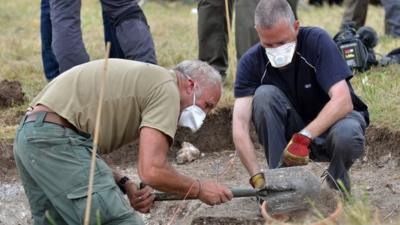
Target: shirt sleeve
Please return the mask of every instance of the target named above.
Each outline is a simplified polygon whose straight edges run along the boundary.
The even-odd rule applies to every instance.
[[[326,31],[319,29],[320,31],[316,41],[314,43],[317,54],[316,63],[316,78],[319,83],[325,92],[328,93],[329,89],[336,83],[342,80],[351,78],[352,74],[351,70],[342,56],[336,44]]]
[[[257,52],[252,51],[251,54],[246,54],[241,58],[237,67],[236,80],[235,79],[234,94],[235,98],[250,96],[254,95],[255,92],[258,86],[259,87],[261,83],[258,69],[259,67],[257,57],[255,56]]]
[[[176,85],[173,81],[169,81],[163,84],[162,84],[153,90],[151,92],[147,97],[145,106],[141,112],[142,120],[139,128],[146,127],[150,127],[158,130],[162,132],[168,136],[173,140],[176,132],[178,119],[179,116],[180,98],[178,89]]]

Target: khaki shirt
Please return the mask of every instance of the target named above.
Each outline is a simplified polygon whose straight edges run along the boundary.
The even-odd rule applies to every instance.
[[[140,128],[145,126],[157,129],[173,139],[176,131],[180,108],[180,97],[175,73],[155,65],[123,59],[109,59],[108,70],[106,77],[100,125],[99,142],[100,152],[108,153],[138,138]],[[82,132],[93,134],[95,126],[97,108],[100,94],[104,60],[97,60],[74,67],[62,74],[47,85],[31,103],[31,107],[41,103],[48,107],[67,120]]]

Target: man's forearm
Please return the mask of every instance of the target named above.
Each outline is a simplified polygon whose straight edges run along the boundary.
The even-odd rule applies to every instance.
[[[322,109],[316,118],[309,124],[304,128],[311,133],[312,137],[316,137],[320,135],[324,132],[336,122],[344,117],[353,110],[353,106],[352,102],[349,88],[346,81],[342,80],[332,86],[329,91],[330,100],[327,103]]]
[[[250,176],[252,176],[257,173],[261,171],[257,162],[257,158],[255,153],[254,146],[250,136],[250,124],[252,112],[252,96],[247,97],[239,98],[235,100],[234,108],[233,112],[232,129],[233,140],[237,151],[238,151],[242,164],[245,166]]]
[[[141,129],[139,149],[138,171],[140,179],[145,183],[158,190],[175,193],[183,195],[187,193],[190,188],[190,196],[197,197],[201,185],[194,179],[178,173],[168,162],[166,157],[169,147],[168,137],[156,129],[145,127]]]
[[[258,164],[257,158],[255,152],[254,144],[252,142],[249,134],[241,133],[241,134],[233,135],[235,136],[234,141],[237,152],[238,151],[242,164],[244,165],[250,176],[252,176],[255,174],[260,172],[261,170]]]
[[[239,151],[240,160],[245,167],[248,172],[249,175],[252,176],[260,172],[261,172],[261,170],[258,164],[256,155],[255,154],[254,148],[250,149],[244,150]]]
[[[308,125],[304,128],[307,130],[311,133],[313,137],[316,137],[320,135],[324,132],[336,122],[344,117],[349,113],[351,112],[353,108],[352,104],[339,102],[329,101],[314,120]]]
[[[155,166],[150,169],[152,171],[147,171],[146,174],[152,173],[148,176],[144,175],[143,178],[145,183],[149,185],[158,190],[170,193],[175,193],[184,196],[189,193],[189,196],[194,197],[198,197],[200,189],[200,181],[194,179],[184,175],[178,173],[168,162],[164,164]]]

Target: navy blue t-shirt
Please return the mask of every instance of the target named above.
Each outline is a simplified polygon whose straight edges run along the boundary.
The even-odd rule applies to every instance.
[[[348,80],[352,77],[352,73],[329,34],[321,28],[313,27],[301,27],[297,39],[296,50],[292,62],[283,69],[279,69],[272,67],[266,55],[265,50],[259,43],[248,50],[241,58],[238,65],[234,91],[235,98],[248,96],[252,96],[260,85],[274,85],[284,92],[296,110],[303,119],[306,124],[314,119],[329,100],[328,91],[334,84],[342,80]],[[363,111],[368,124],[368,116],[367,107],[355,94],[349,82],[354,108],[355,110]]]

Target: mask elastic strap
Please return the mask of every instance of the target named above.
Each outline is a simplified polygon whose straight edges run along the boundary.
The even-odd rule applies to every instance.
[[[193,90],[194,88],[193,99],[193,105],[195,105],[196,96],[195,91],[196,86],[197,86],[195,82],[194,83],[194,87]],[[182,73],[188,80],[191,79],[188,75]]]
[[[195,87],[196,89],[196,84],[194,84],[193,92],[194,90],[193,97],[193,105],[195,105],[196,101],[196,92]]]

